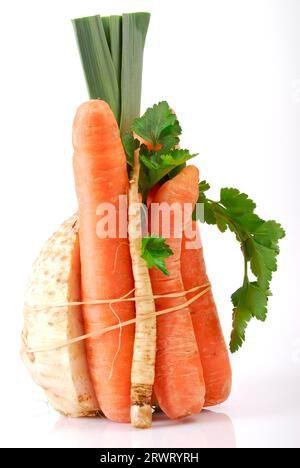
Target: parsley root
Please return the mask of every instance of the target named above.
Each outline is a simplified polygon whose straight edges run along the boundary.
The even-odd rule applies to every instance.
[[[130,249],[135,286],[136,308],[136,320],[134,348],[131,379],[131,421],[134,426],[140,428],[146,428],[151,426],[152,416],[152,405],[151,407],[155,369],[156,341],[156,327],[155,304],[153,296],[149,272],[146,261],[142,257],[142,238],[141,215],[141,207],[139,193],[139,174],[140,170],[139,151],[136,151],[134,158],[134,169],[129,192],[129,233]],[[146,320],[138,320],[148,314],[152,314],[152,316]]]

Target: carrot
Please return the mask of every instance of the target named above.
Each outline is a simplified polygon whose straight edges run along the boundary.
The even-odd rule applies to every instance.
[[[158,144],[153,149],[153,145],[149,142],[144,139],[135,133],[133,131],[133,134],[134,138],[138,139],[141,145],[146,145],[150,151],[155,150],[155,151],[159,151],[161,149],[162,145]]]
[[[79,207],[80,241],[82,270],[82,295],[83,301],[120,298],[134,289],[128,240],[115,238],[100,239],[97,235],[96,230],[99,219],[96,214],[98,206],[102,203],[110,203],[118,210],[118,196],[127,195],[129,186],[126,165],[126,160],[116,120],[108,104],[99,100],[92,100],[79,106],[75,119],[73,129],[74,161],[74,171]],[[103,412],[110,419],[121,422],[130,422],[130,381],[134,334],[134,325],[87,340],[87,357],[92,380],[98,401]],[[104,328],[134,318],[134,307],[132,302],[110,305],[85,306],[83,310],[86,333],[96,332]]]
[[[229,357],[212,292],[210,291],[190,305],[193,324],[203,369],[206,388],[205,406],[211,406],[219,404],[225,401],[229,396],[231,389],[232,379],[232,375]],[[183,238],[181,258],[181,269],[184,286],[187,291],[209,281],[207,275],[202,246],[196,249],[188,249],[186,244],[192,240],[187,239],[184,234]],[[195,235],[200,236],[199,228],[196,222],[193,222],[193,231]],[[189,300],[191,295],[187,295]]]
[[[159,189],[160,189],[160,185],[158,184],[157,184],[150,190],[147,199],[147,205],[148,209],[150,208],[151,204],[155,197]]]
[[[212,292],[208,293],[189,306],[192,312],[192,319],[204,373],[206,388],[206,393],[205,406],[212,406],[224,402],[228,397],[230,393],[232,376],[229,357]],[[186,241],[188,241],[183,233],[184,237],[182,246],[181,269],[185,290],[189,290],[200,285],[208,282],[202,248],[195,250],[190,250],[186,249]],[[149,192],[147,203],[149,207],[159,188],[158,184]],[[152,145],[136,135],[135,136],[152,151]],[[193,223],[193,233],[197,228],[195,223]],[[219,348],[217,352],[219,356],[215,357],[217,347]],[[206,314],[207,322],[203,321]],[[190,299],[191,295],[186,297]],[[215,337],[213,341],[211,337]]]
[[[152,420],[152,398],[155,373],[156,339],[156,325],[155,306],[148,267],[146,262],[142,257],[142,241],[141,208],[139,189],[139,178],[140,170],[139,151],[136,151],[134,157],[134,169],[132,179],[130,183],[129,200],[129,224],[128,228],[133,271],[135,283],[136,311],[136,323],[134,349],[132,365],[131,382],[131,421],[133,425],[138,428],[147,428],[151,426]],[[143,317],[147,315],[151,316],[146,321]]]
[[[154,389],[161,409],[172,419],[198,413],[202,410],[204,402],[205,388],[201,364],[195,337],[189,308],[185,307],[181,310],[157,317],[157,351]],[[184,291],[180,268],[181,238],[175,238],[175,213],[170,217],[171,223],[170,239],[165,239],[173,252],[172,256],[165,262],[170,275],[165,277],[162,272],[156,269],[149,270],[154,294],[159,295]],[[196,204],[198,194],[198,170],[193,166],[188,166],[177,176],[163,185],[154,198],[154,203],[160,204],[165,202],[171,205],[175,202],[179,203],[181,213],[184,203]],[[156,300],[156,311],[186,304],[186,297],[178,298],[164,298]],[[159,216],[152,213],[151,222],[153,234],[160,235],[153,227]],[[158,231],[162,230],[160,224]]]

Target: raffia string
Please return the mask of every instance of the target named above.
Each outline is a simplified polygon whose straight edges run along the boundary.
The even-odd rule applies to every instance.
[[[41,311],[47,309],[61,308],[68,307],[76,307],[84,305],[104,305],[120,303],[127,302],[135,302],[138,300],[140,301],[144,299],[142,296],[137,298],[134,297],[130,298],[126,297],[135,292],[134,289],[127,293],[124,297],[115,299],[99,300],[90,301],[82,302],[74,302],[56,303],[46,304],[42,306],[36,306],[25,304],[25,308],[32,311]],[[154,295],[153,297],[154,299],[169,298],[173,298],[182,297],[188,294],[196,292],[201,289],[202,289],[212,285],[208,282],[196,287],[189,290],[178,293],[172,293],[164,295]]]
[[[83,335],[66,341],[60,344],[36,348],[26,350],[27,354],[34,353],[38,353],[58,350],[63,348],[104,334],[136,323],[136,318],[125,322],[122,322],[95,332]],[[150,318],[154,315],[158,317],[170,313],[186,308],[210,291],[211,289],[210,283],[205,284],[194,288],[190,290],[179,293],[173,293],[165,295],[161,295],[153,296],[154,299],[163,298],[171,298],[182,297],[187,294],[195,292],[205,288],[183,304],[170,308],[159,311],[154,314],[148,314],[138,320],[146,320]],[[111,300],[104,300],[85,302],[75,302],[45,306],[41,307],[29,307],[27,304],[25,307],[31,310],[40,311],[49,308],[61,308],[71,306],[92,305],[109,304],[132,301],[133,302],[144,299],[142,297],[134,298],[123,298]]]

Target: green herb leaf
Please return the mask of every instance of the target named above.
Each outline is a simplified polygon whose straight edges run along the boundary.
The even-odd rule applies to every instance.
[[[162,154],[155,152],[150,152],[142,147],[140,155],[140,160],[143,165],[147,170],[146,186],[143,187],[143,191],[148,191],[167,175],[172,171],[179,166],[181,167],[187,161],[195,157],[195,154],[191,155],[188,150],[174,149],[168,154]]]
[[[270,249],[261,245],[252,240],[247,241],[248,247],[247,251],[250,255],[250,259],[251,269],[253,273],[257,278],[258,284],[263,288],[268,288],[270,283],[272,279],[272,273],[277,271],[277,262],[276,258],[278,254],[278,250]]]
[[[157,150],[160,154],[167,153],[179,143],[179,137],[182,131],[176,116],[171,109],[167,102],[164,101],[148,109],[143,116],[135,120],[132,125],[132,131],[150,144],[153,150]]]
[[[144,115],[133,122],[132,131],[142,139],[146,141],[148,145],[142,144],[140,148],[140,159],[141,163],[140,180],[140,188],[145,200],[150,189],[161,181],[163,182],[177,175],[185,166],[187,161],[198,155],[192,154],[187,150],[178,148],[179,141],[179,137],[181,133],[181,128],[176,116],[170,107],[168,103],[164,101],[147,110]]]
[[[243,287],[236,291],[232,296],[232,302],[234,306],[233,315],[233,330],[231,336],[230,350],[233,352],[237,351],[242,345],[245,340],[245,332],[249,322],[254,316],[259,320],[264,321],[267,316],[267,311],[268,295],[265,291],[258,287],[256,283],[250,283],[246,281]]]
[[[149,269],[154,267],[163,272],[167,277],[169,274],[166,265],[165,260],[174,254],[166,242],[164,238],[152,235],[143,238],[142,243],[142,257],[146,262]]]
[[[258,227],[258,228],[255,232],[255,241],[264,246],[271,248],[276,249],[279,240],[285,237],[285,232],[281,225],[274,221],[267,221]]]
[[[206,181],[201,181],[199,185],[199,193],[203,194],[204,193],[210,189],[211,188],[209,183]]]
[[[127,133],[122,136],[122,141],[126,156],[128,166],[129,165],[132,169],[134,166],[134,155],[135,151],[139,148],[140,144],[138,140],[134,138],[132,134],[128,133]]]
[[[230,188],[223,188],[221,191],[221,204],[225,207],[234,215],[241,215],[247,213],[252,213],[256,207],[255,203],[249,199],[248,195],[239,192],[239,190]]]
[[[262,321],[266,320],[268,299],[271,294],[269,289],[273,274],[277,269],[277,258],[279,254],[279,241],[285,237],[285,232],[279,223],[272,221],[265,221],[254,213],[256,205],[247,195],[234,188],[225,188],[221,190],[220,201],[216,202],[209,199],[205,193],[210,185],[205,181],[199,184],[200,193],[198,202],[204,204],[204,223],[216,225],[222,233],[228,229],[235,234],[240,244],[244,259],[244,279],[243,286],[232,295],[232,301],[234,306],[233,315],[233,328],[230,347],[232,352],[237,351],[242,345],[245,340],[245,334],[248,323],[253,318]],[[256,278],[256,282],[249,282],[249,264],[253,274]]]

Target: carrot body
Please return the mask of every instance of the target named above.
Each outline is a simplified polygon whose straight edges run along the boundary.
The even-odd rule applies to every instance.
[[[99,218],[96,213],[101,203],[110,203],[119,212],[118,196],[128,194],[128,180],[125,156],[119,133],[118,125],[110,108],[105,102],[97,100],[87,102],[79,107],[75,119],[73,129],[74,161],[74,170],[79,207],[80,241],[82,272],[82,301],[121,298],[134,289],[128,240],[116,238],[99,238],[96,231]],[[130,422],[130,380],[134,335],[134,325],[87,340],[87,355],[90,372],[98,401],[103,412],[110,419],[121,422]],[[95,332],[109,326],[134,318],[134,306],[131,302],[122,304],[89,306],[84,307],[84,320],[86,333]],[[117,218],[117,231],[120,226]]]
[[[178,311],[157,317],[157,351],[154,389],[160,408],[172,419],[178,418],[200,412],[204,403],[205,387],[200,359],[192,323],[190,310],[187,306]],[[159,295],[185,291],[181,275],[180,260],[182,238],[175,238],[175,217],[171,216],[170,238],[166,239],[174,254],[166,262],[170,275],[166,276],[157,269],[150,270],[153,293]],[[181,205],[181,210],[184,203],[195,204],[198,197],[198,171],[194,166],[189,166],[173,179],[165,183],[157,193],[153,202],[159,204],[166,202],[171,206],[175,201]],[[178,298],[164,298],[156,300],[156,311],[186,304],[186,297]],[[153,227],[154,221],[152,212],[151,227],[153,233],[161,236],[161,232],[156,232]],[[160,231],[162,223],[158,223]]]
[[[147,199],[147,205],[148,209],[150,208],[151,204],[155,197],[157,193],[160,188],[160,186],[161,185],[157,184],[149,191]]]
[[[215,303],[212,292],[210,291],[190,305],[194,329],[201,359],[206,387],[206,391],[205,406],[211,406],[219,404],[225,401],[229,396],[231,389],[232,379],[232,375],[228,351],[224,339]],[[208,282],[202,246],[196,249],[187,249],[187,242],[191,241],[184,236],[183,238],[181,258],[181,267],[183,282],[186,291]],[[200,238],[199,229],[196,222],[193,222],[193,231]],[[193,294],[187,295],[190,298]]]

